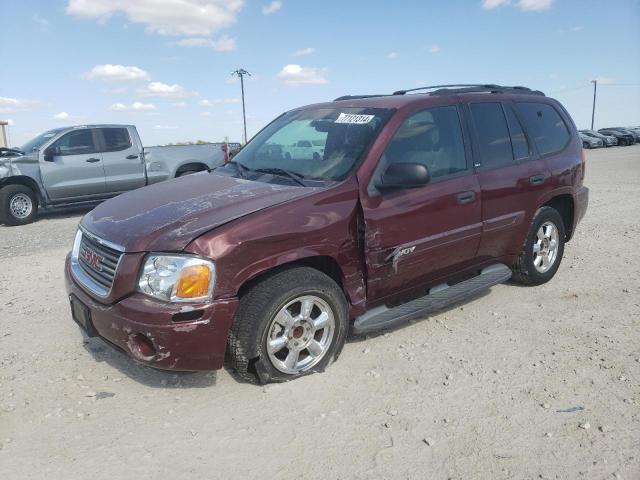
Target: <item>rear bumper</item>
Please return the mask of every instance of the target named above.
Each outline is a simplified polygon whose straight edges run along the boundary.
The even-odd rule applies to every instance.
[[[136,360],[152,367],[171,370],[195,371],[220,369],[223,365],[228,333],[238,304],[236,298],[215,301],[202,307],[198,306],[198,318],[190,321],[175,321],[175,314],[193,314],[194,306],[178,305],[156,301],[137,292],[111,305],[105,305],[96,301],[82,290],[71,276],[69,255],[65,264],[65,279],[67,294],[75,297],[90,310],[91,322],[98,336]],[[153,349],[141,348],[140,338],[148,339],[152,344]]]

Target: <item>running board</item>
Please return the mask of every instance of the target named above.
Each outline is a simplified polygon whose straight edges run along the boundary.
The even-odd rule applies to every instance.
[[[408,321],[440,310],[469,298],[490,287],[509,280],[512,274],[511,270],[505,264],[495,264],[485,268],[476,276],[451,286],[444,283],[431,288],[428,294],[424,296],[392,308],[382,306],[374,308],[357,317],[354,322],[352,332],[357,335],[365,334],[394,327]]]

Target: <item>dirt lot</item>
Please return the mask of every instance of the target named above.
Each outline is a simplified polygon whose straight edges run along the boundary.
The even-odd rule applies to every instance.
[[[640,478],[640,146],[587,152],[587,183],[591,188],[591,206],[552,283],[534,289],[501,284],[479,299],[384,335],[348,343],[339,361],[325,373],[266,388],[238,383],[227,371],[179,375],[142,368],[97,340],[85,341],[70,316],[62,278],[63,262],[81,214],[46,216],[30,226],[10,228],[0,226],[0,479],[148,478],[263,478],[344,479],[348,478],[507,479]]]

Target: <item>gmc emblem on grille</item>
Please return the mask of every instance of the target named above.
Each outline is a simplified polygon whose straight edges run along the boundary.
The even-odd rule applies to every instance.
[[[84,247],[81,252],[81,256],[84,262],[88,264],[92,268],[97,271],[103,271],[102,263],[105,258],[93,250],[86,247]]]

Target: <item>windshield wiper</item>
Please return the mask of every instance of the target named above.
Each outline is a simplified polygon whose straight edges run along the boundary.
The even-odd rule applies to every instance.
[[[242,179],[246,179],[246,172],[251,170],[249,168],[242,164],[234,160],[231,160],[222,166],[228,165],[230,164],[235,166],[237,171],[239,175]]]
[[[282,168],[274,167],[268,168],[261,168],[255,169],[252,171],[263,173],[271,174],[280,176],[287,177],[294,181],[301,186],[306,186],[306,184],[302,181],[305,177],[299,173],[290,171]]]

